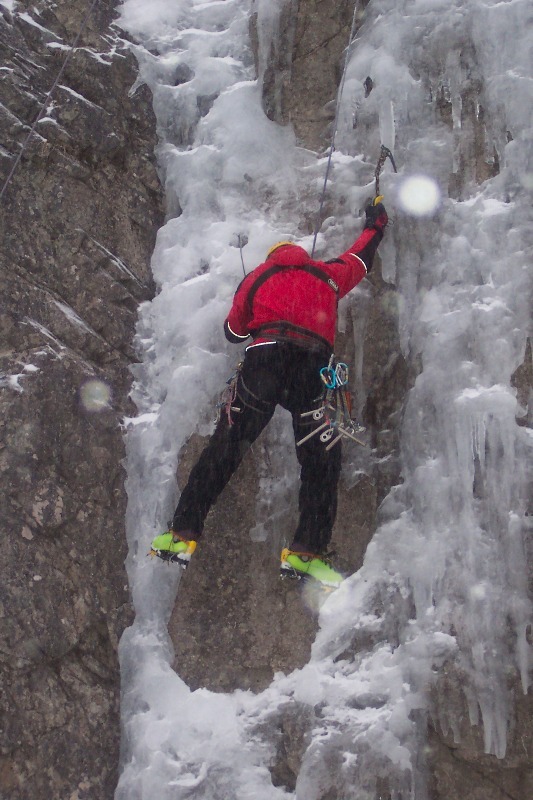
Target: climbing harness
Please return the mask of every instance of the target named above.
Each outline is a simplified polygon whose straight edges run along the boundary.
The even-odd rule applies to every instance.
[[[358,438],[355,434],[364,432],[365,428],[361,426],[351,418],[351,398],[347,390],[349,371],[347,364],[343,362],[337,362],[333,353],[326,367],[321,368],[320,375],[325,387],[325,392],[322,403],[318,408],[300,414],[302,418],[312,417],[313,421],[320,423],[316,428],[297,442],[297,446],[302,445],[316,435],[320,436],[320,441],[327,445],[325,450],[329,450],[343,438],[347,438],[363,446],[367,446],[365,442]]]
[[[380,175],[387,158],[391,161],[391,164],[395,173],[397,173],[397,170],[393,155],[390,149],[382,144],[381,149],[380,155],[376,166],[375,175],[375,196],[377,199],[380,195],[380,190],[379,185]]]
[[[302,271],[312,275],[316,278],[324,283],[338,295],[339,291],[339,286],[335,280],[324,270],[312,264],[292,265],[273,264],[262,272],[254,281],[248,292],[246,299],[246,303],[250,313],[253,314],[253,304],[254,298],[257,292],[262,285],[273,276],[281,272],[287,272]]]

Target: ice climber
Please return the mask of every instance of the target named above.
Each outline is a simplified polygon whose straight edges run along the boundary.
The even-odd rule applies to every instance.
[[[318,424],[309,412],[323,404],[324,386],[320,371],[329,361],[334,345],[338,301],[360,282],[371,269],[374,257],[389,219],[379,196],[365,209],[366,219],[362,233],[349,249],[337,258],[325,262],[312,260],[303,248],[290,241],[279,242],[268,250],[265,262],[246,275],[236,291],[231,309],[224,323],[225,338],[234,343],[241,343],[251,337],[236,379],[230,414],[222,413],[210,440],[192,470],[174,514],[171,530],[156,537],[152,543],[152,553],[186,567],[201,535],[207,513],[236,470],[246,452],[271,419],[277,404],[291,412],[296,443]],[[331,565],[327,555],[337,508],[337,488],[341,467],[341,445],[327,449],[320,437],[313,435],[295,448],[300,466],[299,521],[290,547],[282,549],[281,572],[296,577],[313,578],[325,587],[336,587],[343,578]]]

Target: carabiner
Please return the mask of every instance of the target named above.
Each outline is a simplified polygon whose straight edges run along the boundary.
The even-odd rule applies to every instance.
[[[335,374],[335,386],[345,386],[348,382],[348,366],[345,362],[340,362],[336,365]]]
[[[324,367],[320,369],[320,374],[321,378],[328,389],[334,389],[336,386],[336,372],[329,367]]]

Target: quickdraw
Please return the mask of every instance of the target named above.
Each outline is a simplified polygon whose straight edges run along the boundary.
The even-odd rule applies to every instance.
[[[321,378],[325,385],[326,389],[322,405],[315,409],[301,413],[302,418],[311,416],[319,425],[296,443],[299,447],[314,436],[319,435],[320,441],[327,445],[325,450],[329,450],[343,438],[347,438],[363,446],[367,446],[365,442],[358,438],[355,434],[364,432],[365,428],[361,426],[351,418],[351,397],[347,390],[348,379],[349,375],[348,366],[343,362],[336,363],[333,354],[327,366],[320,370]]]
[[[376,166],[375,175],[375,193],[376,199],[380,194],[379,181],[381,172],[385,163],[388,158],[391,162],[394,172],[397,173],[397,170],[393,155],[390,149],[382,144],[381,149],[380,155]]]
[[[343,361],[336,364],[334,370],[330,360],[330,364],[326,367],[321,368],[320,373],[322,379],[328,389],[335,389],[344,386],[348,383],[348,367]]]

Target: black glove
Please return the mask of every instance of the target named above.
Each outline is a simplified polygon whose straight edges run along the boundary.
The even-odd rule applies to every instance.
[[[370,228],[378,230],[383,233],[384,229],[388,223],[388,215],[382,202],[383,196],[381,195],[377,197],[366,206],[365,211],[366,219],[364,227],[366,229]]]

